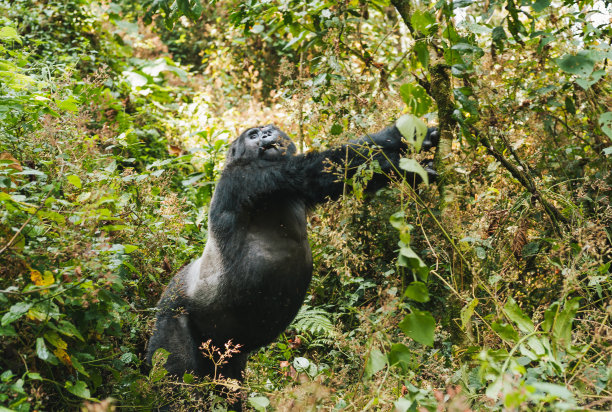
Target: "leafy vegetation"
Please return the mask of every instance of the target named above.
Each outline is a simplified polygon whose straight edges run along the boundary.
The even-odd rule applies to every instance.
[[[237,382],[199,380],[189,375],[175,383],[157,363],[150,371],[142,362],[158,296],[177,269],[201,253],[206,238],[207,208],[230,139],[249,125],[275,123],[291,133],[301,150],[324,148],[383,126],[407,112],[439,125],[442,140],[434,159],[440,179],[417,193],[402,179],[371,197],[361,191],[374,168],[364,168],[348,185],[354,194],[312,213],[309,224],[316,271],[307,300],[291,328],[271,346],[252,355],[243,388],[247,407],[257,410],[609,410],[612,406],[612,276],[612,174],[611,9],[608,1],[504,0],[487,2],[383,0],[312,1],[160,0],[144,2],[72,0],[0,0],[0,351],[0,410],[149,409],[169,402],[176,408],[226,407],[219,393],[235,393]],[[224,349],[202,347],[220,361],[238,349],[230,345]],[[413,172],[419,164],[406,158],[400,167]]]

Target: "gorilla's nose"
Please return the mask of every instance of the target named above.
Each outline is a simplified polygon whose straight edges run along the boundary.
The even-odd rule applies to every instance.
[[[277,146],[278,140],[276,136],[264,136],[262,139],[261,143],[261,147],[265,149],[268,149]]]
[[[261,127],[260,130],[262,134],[263,137],[266,137],[276,135],[276,133],[275,133],[277,129],[272,125],[266,125],[268,126]]]
[[[263,148],[268,148],[272,147],[276,145],[278,140],[278,134],[274,126],[269,125],[261,128],[261,144]]]

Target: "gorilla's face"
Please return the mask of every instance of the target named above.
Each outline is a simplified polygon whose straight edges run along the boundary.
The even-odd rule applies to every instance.
[[[271,125],[259,127],[249,129],[242,133],[231,145],[226,159],[228,164],[237,159],[254,159],[259,158],[269,160],[275,160],[287,156],[293,156],[296,152],[296,147],[286,134],[275,126]]]

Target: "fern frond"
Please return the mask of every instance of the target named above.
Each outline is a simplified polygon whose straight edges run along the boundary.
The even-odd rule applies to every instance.
[[[314,308],[307,305],[304,305],[298,313],[292,325],[298,332],[305,332],[315,336],[321,336],[331,338],[335,336],[337,332],[330,318],[330,314],[322,308]]]

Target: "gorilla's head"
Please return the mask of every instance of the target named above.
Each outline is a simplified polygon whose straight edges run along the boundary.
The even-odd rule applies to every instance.
[[[229,164],[238,159],[255,159],[259,158],[267,160],[277,160],[286,156],[293,156],[296,152],[296,147],[287,135],[274,125],[266,125],[268,126],[257,127],[249,129],[244,132],[231,144],[226,159],[226,164]]]

